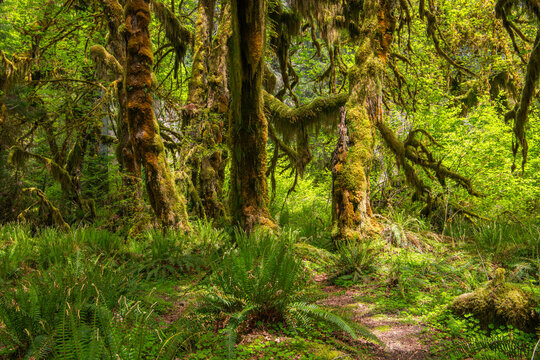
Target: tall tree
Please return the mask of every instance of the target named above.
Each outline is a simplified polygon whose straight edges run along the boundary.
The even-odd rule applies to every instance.
[[[123,189],[123,194],[128,203],[126,207],[122,208],[122,216],[135,217],[135,212],[140,210],[142,192],[141,181],[141,166],[134,153],[133,146],[130,136],[127,115],[127,95],[124,83],[126,60],[126,47],[125,38],[121,32],[124,19],[123,8],[117,0],[100,0],[101,6],[107,22],[108,36],[108,51],[100,45],[95,45],[90,48],[91,53],[98,66],[98,74],[104,70],[112,74],[118,102],[117,127],[118,143],[116,151],[117,159],[121,165]]]
[[[198,216],[216,219],[225,215],[225,210],[222,200],[222,190],[224,179],[224,168],[223,153],[220,147],[223,142],[223,114],[225,110],[218,104],[227,103],[227,88],[225,60],[227,53],[226,43],[230,33],[230,9],[228,3],[223,2],[221,6],[220,21],[218,29],[214,39],[212,37],[215,0],[199,0],[194,43],[192,71],[188,87],[187,103],[184,112],[183,126],[187,128],[192,137],[193,147],[198,149],[190,160],[191,175],[190,194],[193,208]],[[225,95],[225,101],[219,98]]]
[[[273,227],[274,223],[270,216],[268,208],[268,195],[266,175],[266,163],[267,123],[263,109],[264,105],[262,89],[262,83],[264,70],[265,40],[265,20],[266,0],[232,0],[231,4],[232,18],[232,37],[230,49],[229,65],[230,87],[232,100],[230,114],[230,121],[229,138],[231,150],[230,199],[231,215],[234,222],[239,224],[249,231],[258,225]]]
[[[125,8],[125,19],[127,52],[125,85],[127,96],[127,113],[130,135],[136,156],[144,167],[147,193],[151,204],[158,218],[163,225],[187,228],[187,217],[184,199],[176,188],[171,171],[167,164],[165,150],[159,131],[159,126],[155,117],[152,101],[152,75],[153,55],[149,27],[151,19],[148,0],[127,0]]]
[[[333,235],[335,238],[348,239],[371,235],[381,230],[374,218],[369,201],[369,170],[373,155],[375,124],[383,119],[382,94],[386,59],[392,39],[396,21],[394,16],[395,0],[365,0],[363,6],[362,24],[355,56],[355,62],[349,73],[350,97],[341,116],[338,145],[334,152],[332,168],[333,179],[332,200]]]

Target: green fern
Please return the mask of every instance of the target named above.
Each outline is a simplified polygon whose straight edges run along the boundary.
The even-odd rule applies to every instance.
[[[338,270],[338,275],[352,275],[353,281],[357,281],[360,276],[364,273],[374,272],[375,264],[373,260],[377,257],[377,247],[373,240],[367,239],[360,241],[345,241],[338,244],[338,260],[336,266]]]
[[[500,334],[498,335],[487,336],[479,335],[460,342],[457,347],[457,351],[464,356],[469,357],[473,357],[476,359],[517,359],[522,359],[526,360],[530,359],[533,351],[533,347],[529,340],[527,341],[520,337],[516,337],[506,334]]]
[[[292,323],[299,322],[308,323],[314,320],[326,323],[336,329],[344,331],[355,339],[358,333],[372,341],[378,341],[376,337],[365,328],[357,328],[330,311],[309,302],[311,296],[307,290],[307,279],[305,270],[299,260],[295,257],[294,240],[291,236],[279,239],[267,232],[256,232],[249,235],[237,232],[236,237],[237,247],[225,255],[222,262],[213,266],[213,287],[211,292],[203,297],[205,306],[200,310],[228,314],[230,320],[225,330],[229,357],[232,356],[239,328],[244,325],[248,329],[259,322],[269,323],[282,321]]]

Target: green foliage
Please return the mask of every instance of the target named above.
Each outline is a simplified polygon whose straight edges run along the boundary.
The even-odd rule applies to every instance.
[[[23,261],[31,257],[34,251],[32,241],[31,243],[30,231],[27,226],[10,224],[5,226],[0,227],[0,285],[5,285],[17,279],[22,270],[21,267]]]
[[[118,253],[122,248],[124,242],[121,237],[108,231],[92,227],[80,229],[75,231],[73,235],[78,243],[82,245],[87,246],[92,253],[101,254],[108,256],[112,256]]]
[[[203,297],[207,309],[212,312],[225,312],[229,317],[226,331],[230,358],[236,341],[236,333],[241,326],[246,330],[260,325],[284,321],[290,324],[320,320],[350,334],[355,339],[357,334],[352,326],[341,318],[325,309],[309,302],[305,273],[301,264],[294,256],[294,245],[290,236],[278,238],[266,231],[246,235],[242,233],[236,233],[237,247],[225,255],[221,263],[213,268],[213,287],[209,293]],[[364,329],[364,333],[374,340],[374,336]]]
[[[213,268],[214,274],[213,283],[215,287],[215,293],[206,299],[208,303],[212,304],[214,300],[221,302],[221,307],[226,306],[223,310],[234,312],[246,307],[254,306],[251,311],[255,317],[262,319],[280,318],[287,305],[298,300],[298,296],[305,286],[306,280],[301,264],[296,260],[293,250],[294,245],[289,239],[277,239],[270,233],[262,231],[249,236],[237,231],[236,236],[237,247],[226,254],[219,265]]]
[[[172,276],[177,277],[184,273],[194,272],[207,267],[210,262],[215,258],[220,248],[225,242],[226,236],[218,230],[213,229],[211,224],[205,224],[201,221],[195,224],[192,234],[188,235],[182,231],[176,230],[170,230],[165,232],[157,230],[148,231],[142,239],[132,240],[139,243],[136,252],[144,254],[142,262],[137,267],[139,272],[143,274],[147,280],[165,278]]]
[[[371,239],[362,239],[364,240],[348,241],[341,242],[337,244],[337,248],[339,257],[336,266],[339,275],[347,275],[345,276],[340,276],[340,280],[345,280],[350,279],[355,282],[364,274],[369,273],[374,271],[376,267],[378,254],[380,247],[375,240]]]
[[[468,358],[488,360],[489,359],[497,360],[510,359],[522,359],[526,360],[531,359],[535,342],[534,335],[525,333],[511,327],[496,327],[491,324],[489,330],[482,330],[478,321],[468,315],[465,319],[458,319],[450,316],[446,322],[449,330],[455,334],[461,336],[448,351],[448,355],[450,359],[459,359]]]
[[[3,292],[0,310],[0,321],[6,326],[0,330],[3,338],[14,353],[30,353],[38,351],[45,351],[50,352],[60,324],[65,328],[69,319],[72,323],[89,304],[101,305],[108,309],[114,307],[121,296],[132,294],[136,288],[136,282],[124,275],[109,262],[101,264],[98,259],[93,260],[87,259],[78,251],[73,257],[69,257],[65,263],[55,264],[47,270],[31,272],[25,275],[25,280],[20,282],[11,290]],[[76,332],[75,325],[71,324],[71,332]],[[89,317],[95,321],[97,313]]]

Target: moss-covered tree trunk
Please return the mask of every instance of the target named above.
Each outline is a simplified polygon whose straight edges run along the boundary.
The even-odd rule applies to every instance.
[[[172,174],[167,164],[163,143],[159,133],[159,127],[152,107],[152,81],[151,70],[153,62],[152,44],[149,31],[150,15],[148,2],[144,0],[127,0],[125,8],[125,17],[127,52],[125,85],[127,96],[127,114],[130,134],[136,156],[144,167],[147,193],[152,207],[163,225],[187,228],[187,218],[184,199],[176,189]]]
[[[363,18],[359,43],[355,55],[355,63],[349,73],[350,97],[341,116],[339,129],[340,137],[333,155],[333,194],[332,209],[333,225],[332,234],[335,240],[358,239],[378,233],[382,229],[374,218],[369,201],[369,170],[373,155],[375,123],[382,121],[383,110],[382,103],[382,87],[386,60],[395,27],[394,8],[394,0],[365,0],[363,6]]]
[[[213,27],[213,18],[214,14],[215,0],[199,0],[198,7],[193,54],[192,73],[188,85],[187,105],[192,104],[200,110],[205,104],[207,85],[208,61],[210,50],[210,43]]]
[[[125,216],[132,216],[134,211],[138,211],[142,202],[141,179],[141,167],[135,156],[129,132],[129,128],[127,116],[127,94],[124,85],[124,80],[125,72],[123,72],[116,81],[117,98],[119,106],[117,118],[118,143],[116,151],[117,159],[121,166],[124,198],[130,203],[127,208],[123,209]],[[108,35],[108,47],[111,54],[123,68],[126,66],[126,45],[124,36],[119,32],[124,21],[124,13],[123,8],[117,0],[101,0],[101,4],[107,19]]]
[[[228,84],[219,79],[226,78],[226,68],[219,68],[222,58],[226,57],[227,51],[226,43],[230,29],[229,5],[222,4],[221,20],[214,44],[212,44],[212,37],[215,0],[199,0],[196,26],[192,72],[188,87],[187,106],[185,107],[183,123],[192,135],[194,145],[200,149],[195,156],[190,160],[191,180],[193,187],[191,194],[191,202],[194,210],[198,216],[216,219],[225,215],[222,199],[222,190],[224,179],[224,164],[221,147],[223,140],[223,113],[213,107],[216,89]]]
[[[206,216],[210,218],[217,219],[225,215],[225,207],[223,203],[223,185],[225,178],[226,152],[222,150],[225,114],[227,110],[229,96],[228,91],[226,59],[228,50],[227,42],[230,37],[231,27],[230,5],[226,1],[222,1],[219,27],[212,44],[208,62],[207,95],[206,105],[210,115],[205,123],[201,133],[202,143],[209,151],[209,155],[203,156],[201,160],[199,174],[199,193]]]
[[[229,77],[232,100],[231,104],[229,138],[231,150],[230,195],[230,211],[234,222],[240,224],[247,232],[259,225],[274,227],[274,223],[270,217],[268,209],[268,193],[266,175],[266,163],[267,123],[263,110],[262,84],[264,69],[265,26],[265,16],[266,0],[232,0],[231,4],[232,18],[232,35],[229,59]]]

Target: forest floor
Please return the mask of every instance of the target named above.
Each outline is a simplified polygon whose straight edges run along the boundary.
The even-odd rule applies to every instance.
[[[330,336],[328,332],[311,329],[284,330],[266,326],[241,335],[237,351],[237,359],[317,359],[322,360],[345,359],[403,360],[444,359],[469,359],[462,349],[478,339],[489,342],[491,334],[480,329],[475,319],[461,319],[452,315],[447,307],[455,296],[472,291],[486,282],[494,269],[504,265],[514,270],[509,273],[514,279],[528,276],[523,263],[517,265],[504,262],[513,258],[486,258],[473,252],[466,244],[456,245],[457,240],[432,233],[415,234],[403,232],[399,247],[395,245],[395,238],[388,236],[360,251],[356,259],[362,269],[357,275],[336,275],[335,261],[339,262],[332,253],[303,243],[301,253],[305,254],[317,252],[316,256],[308,255],[302,259],[311,272],[311,286],[318,299],[316,303],[371,331],[382,342],[378,345],[364,339],[354,340],[342,333],[333,331]],[[161,289],[158,293],[168,304],[161,315],[164,323],[171,324],[196,307],[196,292],[208,291],[205,286],[199,287],[193,279],[189,284]],[[496,333],[509,338],[523,340],[530,348],[534,337],[510,329]],[[180,295],[176,298],[171,297],[171,293],[191,295]]]
[[[515,231],[493,227],[473,237],[443,236],[420,226],[414,227],[409,220],[401,225],[389,224],[380,238],[355,242],[336,248],[326,233],[312,233],[284,230],[279,236],[295,249],[293,256],[304,277],[293,301],[305,304],[315,304],[325,312],[339,316],[352,326],[358,338],[347,335],[344,327],[334,326],[320,317],[304,321],[296,318],[247,319],[238,327],[234,360],[327,360],[350,359],[397,360],[529,359],[538,338],[534,333],[525,333],[510,327],[491,324],[487,329],[471,316],[457,317],[448,308],[455,297],[483,286],[498,268],[506,268],[506,280],[540,298],[538,249],[540,242],[539,235],[520,235],[524,227],[516,226]],[[33,237],[27,228],[15,226],[0,228],[0,256],[0,293],[9,300],[0,299],[0,335],[9,333],[21,337],[44,330],[42,323],[59,323],[58,313],[65,314],[67,301],[76,309],[84,309],[96,295],[104,305],[102,310],[111,336],[128,333],[133,337],[140,333],[149,354],[171,349],[182,360],[227,359],[234,342],[227,343],[228,335],[226,328],[235,314],[205,311],[205,299],[220,293],[211,264],[224,257],[220,250],[231,246],[225,234],[205,224],[198,224],[198,230],[186,237],[158,232],[128,242],[108,232],[89,228],[68,234],[48,229]],[[10,359],[16,344],[5,347],[0,336],[0,359]],[[508,349],[517,349],[519,356],[502,357],[497,347],[501,344]],[[242,291],[253,293],[250,281],[242,281]],[[128,351],[134,340],[130,337],[120,337]],[[97,326],[95,320],[77,326]],[[42,315],[35,319],[26,317],[25,313]],[[179,338],[181,343],[166,347]],[[13,304],[24,311],[13,311]],[[515,239],[510,242],[492,239]]]
[[[381,340],[382,345],[364,345],[370,359],[379,360],[393,359],[397,360],[420,359],[428,359],[432,358],[429,353],[430,327],[422,322],[420,318],[414,318],[404,317],[392,312],[381,312],[374,309],[374,305],[358,299],[363,299],[361,289],[355,288],[344,289],[333,285],[323,285],[323,292],[329,295],[321,304],[331,308],[350,308],[354,314],[353,321],[367,328]]]

